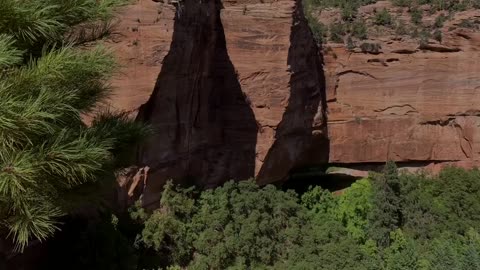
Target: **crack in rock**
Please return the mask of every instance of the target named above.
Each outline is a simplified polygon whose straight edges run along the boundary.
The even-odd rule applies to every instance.
[[[446,119],[442,119],[432,120],[420,122],[420,125],[427,125],[444,126],[452,126],[455,122],[455,117],[450,117]]]
[[[456,35],[463,38],[467,40],[471,40],[471,37],[467,34],[461,32],[457,32]]]
[[[480,116],[480,110],[468,110],[464,112],[458,112],[454,114],[448,114],[447,116],[451,117],[464,116],[478,116],[476,117]]]
[[[423,50],[427,50],[437,52],[439,52],[450,53],[463,51],[459,48],[455,47],[448,47],[439,45],[423,44],[419,46],[419,49]]]
[[[407,114],[411,112],[416,113],[418,113],[418,110],[411,105],[409,104],[404,104],[402,105],[394,105],[386,107],[386,108],[374,110],[374,112],[384,112],[391,109],[396,108],[400,108],[407,107],[411,109],[404,114]]]
[[[340,72],[336,74],[338,79],[342,76],[348,74],[356,74],[371,78],[378,80],[378,78],[374,76],[367,72],[358,71],[356,70],[347,70]]]
[[[414,54],[418,51],[417,50],[405,49],[400,49],[396,50],[393,50],[392,53],[401,54]]]

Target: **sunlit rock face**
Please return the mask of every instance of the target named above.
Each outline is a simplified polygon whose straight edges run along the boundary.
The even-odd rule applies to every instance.
[[[329,161],[333,163],[367,163],[384,162],[388,159],[401,163],[416,162],[453,162],[461,161],[461,165],[478,162],[480,149],[480,90],[480,34],[477,30],[459,27],[461,20],[480,16],[480,11],[471,11],[458,13],[440,29],[442,33],[442,42],[431,39],[420,45],[418,39],[383,31],[377,38],[373,34],[367,42],[375,43],[381,46],[380,54],[365,53],[358,49],[348,51],[344,45],[330,43],[325,45],[324,55],[327,84],[328,116],[328,127],[330,142]],[[391,13],[407,22],[409,21],[408,13],[390,5],[387,1],[373,5],[362,7],[359,14],[367,19],[374,9],[389,8]],[[438,14],[425,15],[424,24],[432,24]],[[325,14],[319,18],[327,23],[329,19]]]

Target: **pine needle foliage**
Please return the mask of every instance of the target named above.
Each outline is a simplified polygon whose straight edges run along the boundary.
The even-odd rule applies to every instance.
[[[5,34],[0,34],[0,70],[11,66],[17,64],[21,62],[22,56],[22,51],[19,50],[14,47],[14,41],[13,37]]]
[[[50,42],[58,42],[63,40],[65,34],[71,27],[87,21],[102,20],[110,19],[113,15],[113,11],[115,7],[125,4],[129,0],[0,0],[0,33],[6,33],[14,36],[21,47],[28,47],[32,49],[43,43]]]
[[[125,113],[100,113],[89,127],[80,120],[83,113],[93,113],[93,108],[108,97],[110,88],[107,82],[114,73],[115,62],[112,55],[102,47],[87,49],[65,43],[66,33],[82,24],[111,19],[114,8],[126,2],[121,0],[0,0],[0,237],[11,237],[21,252],[34,238],[41,241],[51,236],[58,228],[58,218],[72,210],[63,203],[84,185],[95,183],[107,174],[113,175],[112,168],[120,164],[117,157],[120,152],[123,156],[130,145],[142,139],[148,132],[147,128],[130,120]]]

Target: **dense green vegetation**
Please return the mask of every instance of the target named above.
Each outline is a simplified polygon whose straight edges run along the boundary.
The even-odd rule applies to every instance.
[[[138,207],[133,208],[130,213],[140,228],[136,241],[138,249],[145,255],[145,250],[150,250],[149,255],[157,264],[136,265],[137,269],[152,269],[160,266],[193,269],[423,269],[480,269],[480,170],[476,169],[469,171],[457,168],[447,168],[438,175],[399,173],[394,163],[388,163],[382,173],[372,173],[369,178],[359,180],[340,194],[334,194],[319,187],[311,187],[305,194],[297,194],[292,191],[283,191],[271,185],[259,187],[253,181],[229,182],[215,189],[203,191],[181,188],[169,183],[165,186],[159,209],[150,212]]]
[[[127,157],[128,146],[142,138],[148,132],[145,127],[128,119],[125,114],[114,112],[95,113],[94,108],[109,95],[110,89],[107,83],[114,71],[114,59],[108,51],[100,47],[80,46],[105,34],[105,22],[111,18],[113,9],[125,1],[118,0],[0,0],[0,237],[13,240],[17,250],[22,250],[33,240],[44,240],[52,235],[59,227],[59,217],[83,209],[90,203],[96,207],[98,202],[93,200],[104,185],[111,189],[114,168],[122,165],[123,157]],[[93,123],[89,126],[83,123],[81,116],[86,114],[94,116]]]

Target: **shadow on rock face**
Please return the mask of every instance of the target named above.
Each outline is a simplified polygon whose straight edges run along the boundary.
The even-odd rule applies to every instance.
[[[297,5],[291,27],[290,46],[288,54],[288,64],[291,73],[290,82],[290,95],[287,107],[282,119],[277,128],[275,138],[275,143],[270,149],[265,159],[265,163],[259,173],[257,180],[260,184],[264,184],[286,180],[291,170],[310,165],[322,165],[328,163],[329,146],[327,124],[327,110],[325,78],[323,67],[323,60],[304,15],[301,1],[297,1]]]
[[[254,114],[246,97],[243,93],[234,68],[227,51],[224,31],[220,16],[221,1],[187,1],[183,3],[184,7],[177,10],[173,39],[169,53],[165,59],[153,93],[149,100],[141,109],[137,119],[152,124],[155,133],[139,150],[138,161],[152,167],[148,181],[144,199],[148,202],[157,199],[162,187],[166,180],[174,178],[178,183],[193,184],[203,187],[217,186],[230,179],[243,180],[254,176],[255,164],[255,152],[258,129]]]

